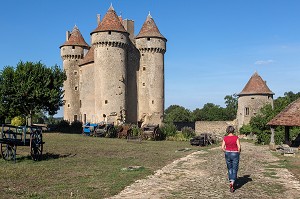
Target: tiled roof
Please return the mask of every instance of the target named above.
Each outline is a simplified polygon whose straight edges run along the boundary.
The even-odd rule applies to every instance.
[[[152,17],[149,12],[149,14],[146,20],[143,25],[139,33],[136,37],[137,40],[137,38],[152,37],[156,37],[161,38],[166,40],[166,38],[161,34]]]
[[[81,65],[79,66],[83,65],[94,62],[94,46],[92,46],[87,53],[84,58],[80,63],[79,65]]]
[[[270,121],[267,123],[268,125],[279,126],[300,126],[300,98],[290,104],[283,110]]]
[[[237,95],[241,96],[239,95],[257,94],[267,94],[274,95],[274,93],[270,90],[266,84],[266,82],[259,76],[257,72],[255,72],[251,77],[250,79],[242,91]]]
[[[100,22],[98,26],[91,34],[96,32],[111,31],[123,32],[127,32],[123,26],[119,18],[111,5],[104,17],[102,21]]]
[[[77,26],[75,25],[71,33],[70,32],[70,36],[68,40],[69,41],[66,41],[62,46],[61,44],[61,48],[63,46],[76,46],[89,47],[89,46],[85,41],[79,30]]]

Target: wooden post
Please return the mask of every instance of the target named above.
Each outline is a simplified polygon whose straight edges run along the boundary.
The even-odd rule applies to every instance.
[[[274,131],[274,127],[272,126],[270,127],[271,133],[271,137],[269,147],[270,150],[275,150],[276,149],[275,145],[275,141],[274,136],[275,136]]]
[[[290,141],[290,137],[289,139],[290,135],[290,131],[289,133],[290,127],[289,126],[285,126],[285,144],[290,145],[291,144]]]

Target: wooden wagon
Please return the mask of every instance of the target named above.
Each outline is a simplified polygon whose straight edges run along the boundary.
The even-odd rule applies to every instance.
[[[30,152],[31,156],[34,161],[41,160],[42,156],[43,146],[44,143],[42,137],[42,127],[40,126],[17,126],[7,125],[3,124],[2,126],[0,142],[1,154],[3,159],[16,161],[16,152],[17,146],[29,146],[30,148]]]

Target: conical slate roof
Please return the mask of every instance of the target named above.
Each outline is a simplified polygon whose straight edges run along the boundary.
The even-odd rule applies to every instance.
[[[161,38],[166,40],[166,39],[160,32],[152,17],[149,12],[146,20],[143,25],[139,33],[136,37],[136,39],[141,38],[148,37],[152,37]]]
[[[257,94],[267,94],[274,95],[274,93],[270,90],[266,84],[266,82],[259,76],[257,72],[255,72],[251,77],[246,85],[242,91],[238,95],[238,96],[242,95]]]
[[[79,66],[83,65],[94,62],[94,46],[92,46],[87,53],[84,58],[80,63],[79,65],[81,65]]]
[[[290,104],[283,110],[270,121],[267,123],[268,125],[277,126],[300,126],[300,98],[299,98]]]
[[[111,5],[104,17],[102,21],[100,22],[98,26],[91,34],[96,32],[111,31],[123,32],[127,32],[121,22],[114,9]]]
[[[71,33],[70,32],[70,36],[68,40],[69,41],[67,41],[62,45],[59,47],[66,46],[76,46],[89,47],[89,46],[85,41],[77,26],[75,25]]]

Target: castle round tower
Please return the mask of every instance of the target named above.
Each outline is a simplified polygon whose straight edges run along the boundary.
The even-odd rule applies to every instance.
[[[70,122],[80,120],[80,116],[79,83],[79,68],[78,63],[83,59],[84,55],[84,50],[89,49],[89,45],[85,41],[82,36],[77,26],[75,25],[71,33],[67,30],[66,38],[66,42],[60,46],[61,56],[63,60],[63,67],[67,75],[67,79],[64,83],[64,91],[65,89],[64,98],[64,120],[68,120]]]
[[[108,10],[102,21],[99,23],[97,28],[91,33],[91,39],[94,50],[94,57],[95,101],[95,113],[97,120],[102,121],[104,113],[106,115],[108,120],[113,121],[121,118],[122,120],[125,118],[126,104],[127,67],[127,57],[128,33],[124,28],[120,20],[112,6]]]
[[[239,129],[244,125],[249,124],[251,117],[255,116],[260,110],[263,106],[267,104],[271,104],[273,107],[273,97],[274,93],[270,90],[266,84],[266,82],[259,76],[257,72],[255,72],[251,77],[248,82],[245,86],[241,93],[238,94],[238,106],[237,117],[238,129]]]
[[[160,124],[162,123],[164,112],[164,54],[166,51],[166,44],[167,40],[160,32],[155,23],[149,12],[146,20],[143,25],[139,33],[136,37],[136,46],[140,53],[140,68],[138,74],[138,117],[139,121],[143,121],[148,120],[147,123]]]

